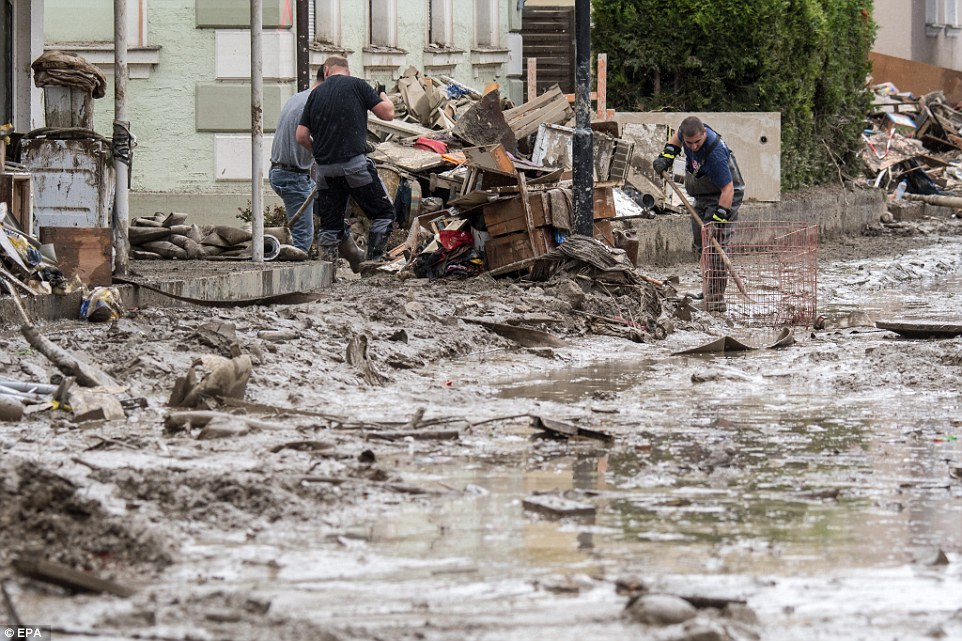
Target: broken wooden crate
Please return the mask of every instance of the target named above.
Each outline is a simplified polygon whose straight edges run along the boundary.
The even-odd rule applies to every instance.
[[[574,214],[571,189],[554,184],[526,186],[525,196],[520,195],[488,204],[483,209],[485,224],[491,237],[484,245],[488,271],[510,271],[513,265],[518,269],[524,268],[526,264],[554,249],[568,232]],[[613,248],[614,242],[610,219],[615,216],[614,194],[612,187],[596,187],[593,192],[593,236]]]

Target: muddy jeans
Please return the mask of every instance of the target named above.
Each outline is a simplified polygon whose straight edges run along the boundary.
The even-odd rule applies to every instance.
[[[286,217],[290,220],[297,212],[310,194],[314,186],[314,182],[309,175],[289,171],[275,167],[269,171],[269,178],[271,186],[284,202]],[[294,246],[307,252],[313,243],[314,223],[312,211],[309,207],[291,227],[292,242]]]
[[[320,246],[330,246],[338,244],[346,235],[345,214],[349,196],[372,221],[371,234],[388,234],[394,221],[394,207],[376,170],[374,162],[362,154],[346,162],[333,165],[315,165],[314,177],[318,185],[318,196],[314,207],[319,219],[319,229],[317,233],[317,241]]]
[[[708,247],[703,247],[703,233],[702,228],[693,219],[691,223],[694,249],[702,264],[702,271],[705,277],[704,286],[704,293],[708,303],[720,303],[723,299],[727,288],[728,274],[722,258],[709,241]],[[718,197],[696,197],[694,207],[705,225],[704,229],[711,232],[713,237],[724,251],[731,242],[738,214],[737,206],[733,206],[731,216],[728,223],[719,223],[713,220],[711,214],[705,215],[706,210],[717,207]]]

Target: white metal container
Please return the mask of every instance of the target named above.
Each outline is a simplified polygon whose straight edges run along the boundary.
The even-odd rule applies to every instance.
[[[74,140],[25,139],[21,142],[22,162],[33,175],[34,187],[34,211],[35,223],[41,227],[110,227],[115,183],[113,168],[110,164],[110,145],[103,140],[90,138]]]

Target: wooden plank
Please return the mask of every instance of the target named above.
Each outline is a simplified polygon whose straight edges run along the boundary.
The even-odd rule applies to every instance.
[[[596,188],[593,191],[593,217],[595,220],[612,218],[616,215],[614,195],[611,187]]]
[[[26,172],[18,172],[14,173],[0,173],[0,201],[8,204],[8,211],[22,232],[34,236],[33,224],[32,175]]]
[[[482,169],[486,171],[491,171],[508,176],[513,176],[517,173],[513,162],[507,154],[503,145],[499,144],[491,148],[479,147],[471,147],[463,149],[467,161],[471,166]]]
[[[538,256],[546,250],[539,252],[540,248],[538,244],[534,231],[536,227],[529,195],[527,189],[525,178],[523,173],[518,173],[518,177],[519,191],[525,216],[525,222],[531,243],[533,256]]]
[[[614,247],[614,241],[613,232],[610,221],[606,219],[596,219],[593,224],[593,237],[598,240],[602,241],[610,247]]]
[[[537,58],[535,57],[528,58],[527,73],[528,82],[527,95],[527,101],[530,102],[536,99],[537,95],[536,81],[537,75]]]
[[[40,230],[41,243],[54,245],[59,263],[64,275],[68,280],[74,276],[79,276],[81,281],[88,286],[108,286],[112,284],[112,228],[50,227],[43,226]]]
[[[404,122],[399,120],[385,121],[370,113],[368,113],[367,128],[375,133],[399,135],[403,137],[411,137],[428,136],[437,133],[430,129],[411,123]]]
[[[79,592],[107,593],[122,597],[132,596],[135,592],[132,588],[76,570],[70,567],[32,556],[23,556],[13,560],[13,567],[26,576],[36,580],[42,581]]]
[[[603,121],[607,120],[606,88],[607,56],[606,52],[597,54],[596,77],[596,83],[597,91],[596,95],[597,105],[597,119]]]
[[[483,212],[485,223],[488,233],[493,237],[527,230],[525,218],[525,212],[520,197],[507,199],[485,206]],[[535,227],[542,227],[549,224],[541,199],[538,194],[530,194],[531,202],[530,206],[534,221]]]
[[[962,100],[962,71],[932,65],[873,52],[869,54],[872,65],[872,74],[875,82],[893,82],[900,91],[908,91],[920,96],[938,90],[943,91],[949,103],[954,104]]]
[[[555,495],[532,495],[522,500],[523,509],[536,512],[553,518],[574,517],[593,517],[596,513],[596,508],[593,504],[574,501]]]

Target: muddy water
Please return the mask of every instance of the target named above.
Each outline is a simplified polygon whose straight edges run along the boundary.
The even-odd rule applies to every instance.
[[[448,565],[436,570],[449,590],[509,592],[533,585],[589,595],[598,583],[627,573],[648,577],[662,587],[745,598],[762,615],[765,639],[929,638],[962,634],[962,484],[951,474],[962,462],[962,425],[958,363],[944,375],[886,375],[873,353],[903,360],[908,368],[939,353],[959,353],[959,341],[907,341],[868,327],[812,335],[800,330],[796,347],[721,357],[669,356],[692,336],[657,350],[625,348],[625,357],[532,373],[492,384],[493,396],[512,408],[577,415],[594,429],[605,429],[618,437],[614,448],[587,441],[564,443],[531,439],[531,430],[514,432],[492,455],[462,459],[436,454],[393,461],[408,481],[427,487],[457,489],[425,511],[421,505],[366,523],[356,533],[373,552]],[[962,320],[962,284],[954,256],[945,256],[944,269],[928,272],[922,267],[892,284],[886,278],[864,279],[867,263],[828,268],[831,297],[820,302],[820,311],[839,316],[858,310],[877,318]],[[524,510],[522,499],[538,492],[556,493],[596,506],[594,517],[550,519]],[[517,639],[517,625],[502,621],[501,634]],[[423,603],[445,602],[434,589],[426,589]],[[478,610],[461,614],[472,620],[485,610],[484,599]],[[594,626],[602,637],[611,630]],[[594,628],[580,620],[582,632]]]
[[[469,430],[459,441],[339,442],[329,458],[270,452],[280,439],[338,437],[336,431],[253,435],[237,443],[153,436],[159,451],[83,450],[88,466],[143,469],[127,483],[141,491],[114,508],[177,524],[178,561],[129,603],[34,592],[19,598],[32,621],[51,621],[68,627],[128,630],[105,638],[241,639],[269,637],[325,639],[317,633],[294,634],[302,620],[335,631],[340,639],[486,639],[685,639],[627,622],[621,616],[626,599],[614,589],[618,577],[639,577],[661,592],[742,598],[758,613],[760,636],[770,640],[962,638],[962,482],[952,475],[962,464],[962,341],[906,341],[868,327],[797,333],[794,347],[714,358],[672,355],[713,338],[722,327],[708,324],[647,345],[601,337],[578,338],[576,347],[548,353],[501,348],[439,363],[428,373],[378,390],[324,379],[317,386],[337,386],[324,410],[373,420],[409,416],[424,405],[432,416],[467,416],[475,420],[529,413],[571,421],[615,436],[611,445],[589,440],[559,442],[537,438],[525,419],[495,421]],[[857,310],[884,317],[962,315],[962,245],[947,242],[910,255],[825,265],[820,270],[820,312],[838,316]],[[373,484],[322,485],[319,494],[346,498],[311,502],[284,478],[310,474],[348,477],[357,452],[371,447],[378,463],[407,489],[390,493]],[[595,508],[593,517],[553,518],[526,510],[522,500],[540,492],[557,493]],[[35,455],[62,436],[40,432],[18,446]],[[151,491],[173,495],[162,510],[150,511]],[[249,599],[270,604],[268,616],[251,616]],[[258,486],[276,490],[253,502]],[[184,485],[175,492],[157,478]],[[358,500],[352,486],[371,497]],[[101,638],[80,634],[56,638]]]

